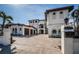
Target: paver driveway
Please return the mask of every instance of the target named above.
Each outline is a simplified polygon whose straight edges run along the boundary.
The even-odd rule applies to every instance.
[[[40,34],[42,35],[38,35],[27,38],[28,37],[13,37],[14,40],[16,40],[12,45],[12,46],[16,46],[16,49],[15,50],[18,55],[19,53],[22,54],[46,54],[50,53],[51,54],[57,54],[61,53],[59,47],[58,47],[60,44],[60,38],[48,38],[48,35],[44,34]]]

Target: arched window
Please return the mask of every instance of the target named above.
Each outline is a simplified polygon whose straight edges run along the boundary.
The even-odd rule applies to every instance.
[[[12,32],[14,32],[14,28],[13,27]]]
[[[15,33],[17,33],[17,28],[15,28]]]
[[[62,10],[60,13],[61,14],[63,14]]]
[[[58,33],[61,33],[61,30],[59,28]]]
[[[53,30],[52,33],[55,34],[58,32],[55,30]]]
[[[23,28],[18,29],[21,31],[22,29]]]
[[[53,14],[54,15],[56,15],[55,11]]]

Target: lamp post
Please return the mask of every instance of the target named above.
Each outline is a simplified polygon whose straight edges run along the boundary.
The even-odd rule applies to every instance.
[[[70,18],[65,18],[64,21],[66,25],[68,25],[69,19]]]

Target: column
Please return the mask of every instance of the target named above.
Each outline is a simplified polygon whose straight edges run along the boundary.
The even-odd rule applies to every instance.
[[[26,35],[24,34],[25,30],[24,32],[25,28],[23,26],[22,28],[22,35]]]
[[[29,36],[31,36],[31,29],[29,29]]]
[[[34,35],[34,29],[32,29],[32,35]]]
[[[64,54],[72,54],[73,52],[73,38],[67,37],[65,37],[64,26],[62,26],[61,31],[61,52]]]
[[[45,28],[44,30],[44,35],[45,33]]]

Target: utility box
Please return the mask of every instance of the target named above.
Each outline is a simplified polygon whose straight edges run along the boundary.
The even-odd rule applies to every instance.
[[[9,42],[11,42],[10,38],[11,40],[11,32],[10,28],[4,28],[4,35],[2,36],[0,36],[0,44],[4,45],[8,45],[12,43]]]
[[[64,24],[61,28],[61,52],[64,54],[73,54],[73,41],[74,31],[73,27],[69,26],[64,26]]]

